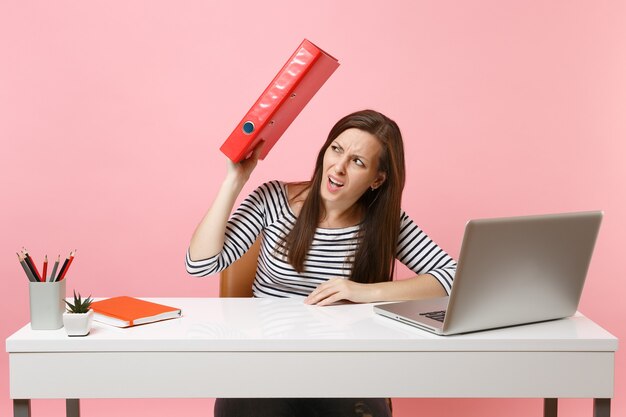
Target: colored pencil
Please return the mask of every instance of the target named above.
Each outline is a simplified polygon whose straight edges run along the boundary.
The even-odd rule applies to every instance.
[[[50,282],[54,282],[55,280],[55,276],[60,260],[60,255],[58,255],[57,259],[54,264],[51,274],[48,280]]]
[[[23,251],[24,257],[27,264],[33,273],[33,274],[37,279],[37,280],[41,282],[42,280],[38,270],[33,260],[28,253],[28,252],[24,247]]]
[[[37,280],[32,273],[26,263],[23,257],[18,253],[16,253],[18,257],[18,259],[24,270],[30,282],[37,282]]]
[[[55,280],[55,281],[59,281],[63,278],[61,278],[63,275],[67,267],[67,265],[69,261],[69,257],[67,257],[64,261],[59,271]]]
[[[45,255],[43,267],[42,274],[42,282],[46,282],[47,280],[47,276],[48,260],[47,255]]]
[[[76,250],[75,250],[71,252],[69,258],[67,258],[65,264],[64,262],[64,267],[59,273],[59,277],[57,281],[60,281],[64,279],[71,264],[74,258],[74,257]]]

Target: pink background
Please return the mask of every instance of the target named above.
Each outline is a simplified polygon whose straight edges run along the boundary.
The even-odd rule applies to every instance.
[[[4,298],[0,304],[1,334],[5,338],[29,321],[27,281],[14,253],[25,245],[38,261],[79,249],[68,278],[68,289],[96,296],[216,296],[217,279],[192,279],[184,272],[183,257],[190,235],[209,204],[225,171],[225,160],[218,147],[304,36],[339,58],[342,65],[255,172],[245,192],[263,181],[308,179],[317,150],[333,123],[348,112],[373,107],[395,119],[403,130],[409,164],[404,208],[439,244],[457,257],[465,221],[469,218],[598,209],[606,212],[580,310],[621,339],[626,336],[624,237],[626,230],[625,165],[626,107],[626,3],[615,1],[312,1],[310,7],[291,1],[35,1],[5,0],[0,3],[0,231],[0,270]],[[516,416],[541,415],[541,400],[398,399],[395,416]],[[84,400],[84,416],[107,416],[127,408],[142,416],[211,415],[212,400],[168,400]],[[626,358],[623,350],[617,352],[614,416],[626,415],[624,398]],[[8,386],[8,357],[5,353],[0,362],[0,415],[12,414]],[[589,416],[590,400],[568,399],[559,404],[566,416]],[[35,416],[61,415],[64,402],[57,400],[32,401]]]

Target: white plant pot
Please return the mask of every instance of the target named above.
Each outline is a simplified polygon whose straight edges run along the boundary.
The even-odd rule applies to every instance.
[[[89,334],[91,327],[93,319],[94,310],[90,310],[86,313],[77,313],[63,312],[63,321],[64,327],[68,336],[85,336]]]

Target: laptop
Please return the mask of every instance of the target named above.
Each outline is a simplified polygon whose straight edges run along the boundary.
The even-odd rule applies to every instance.
[[[573,315],[577,309],[603,215],[602,211],[584,212],[490,219],[470,220],[466,225],[456,273],[449,297],[389,303],[374,306],[374,311],[383,316],[441,335],[450,335],[558,319]]]

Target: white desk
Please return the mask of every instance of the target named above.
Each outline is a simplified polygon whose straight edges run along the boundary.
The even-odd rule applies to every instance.
[[[616,338],[579,313],[570,319],[450,337],[439,337],[374,314],[371,305],[307,306],[299,299],[242,299],[179,298],[152,300],[182,308],[183,318],[126,329],[120,329],[96,323],[89,337],[68,338],[63,329],[51,331],[31,331],[29,324],[5,340],[10,362],[10,391],[16,417],[30,416],[30,399],[67,398],[67,416],[79,416],[79,398],[194,398],[227,397],[453,397],[494,398],[544,398],[544,416],[556,416],[557,398],[594,398],[594,416],[609,417],[614,387],[614,355],[618,344]],[[72,376],[89,373],[90,382]]]

